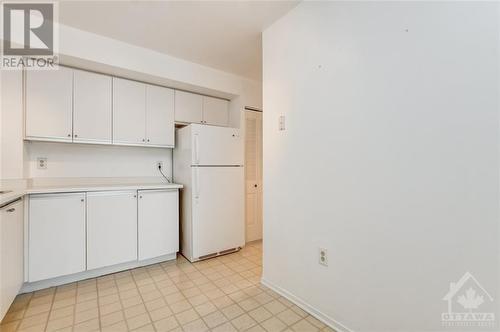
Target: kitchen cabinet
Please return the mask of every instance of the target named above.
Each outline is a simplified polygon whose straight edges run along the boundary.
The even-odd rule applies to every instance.
[[[202,123],[203,119],[203,97],[200,95],[183,91],[175,90],[175,122],[192,123]]]
[[[203,123],[212,125],[221,126],[228,126],[229,118],[229,103],[227,100],[205,96],[203,96]]]
[[[23,203],[22,198],[15,201],[0,208],[0,322],[20,290],[24,280],[23,269],[24,268],[23,245],[24,234]]]
[[[73,70],[65,67],[59,67],[58,70],[27,70],[25,73],[25,135],[27,139],[68,142],[72,142],[72,118]]]
[[[132,261],[137,259],[137,191],[111,191],[109,192],[91,192],[87,193],[87,268],[88,270],[117,264]]]
[[[62,276],[84,271],[86,267],[85,242],[85,193],[69,193],[65,194],[53,194],[31,195],[29,201],[29,267],[28,278],[30,282]]]
[[[113,143],[117,144],[134,145],[141,145],[146,143],[145,131],[146,123],[146,85],[142,83],[125,79],[113,78]]]
[[[73,142],[81,142],[110,144],[112,141],[112,78],[108,76],[80,70],[74,70],[73,117]]]
[[[181,91],[175,91],[175,121],[183,123],[197,123],[221,126],[228,126],[229,122],[229,102],[223,99],[199,95],[197,94]]]
[[[179,248],[179,229],[178,190],[142,190],[137,192],[139,196],[138,203],[138,256],[139,260],[147,259],[169,254],[173,254],[177,252]]]
[[[174,123],[174,90],[152,85],[146,85],[146,143],[150,145],[168,147],[174,147],[175,124]]]

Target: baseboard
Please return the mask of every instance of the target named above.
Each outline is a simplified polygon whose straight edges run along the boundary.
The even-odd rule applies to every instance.
[[[355,332],[343,324],[331,317],[316,309],[312,306],[300,298],[266,280],[262,277],[261,282],[262,284],[282,296],[296,305],[308,313],[324,323],[336,331],[341,332]]]
[[[28,282],[24,283],[19,293],[25,293],[62,285],[66,284],[91,278],[95,278],[101,276],[131,269],[168,261],[175,260],[177,256],[176,253],[173,253],[146,260],[129,262],[116,265],[82,272],[50,279],[33,282]]]

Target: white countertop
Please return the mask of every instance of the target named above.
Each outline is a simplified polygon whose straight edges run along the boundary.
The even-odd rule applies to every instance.
[[[0,206],[13,201],[28,194],[66,193],[73,192],[108,191],[127,190],[143,190],[166,189],[179,189],[183,187],[181,184],[169,183],[163,180],[156,178],[106,178],[100,179],[94,178],[90,179],[86,178],[84,179],[49,179],[39,180],[35,179],[12,181],[2,183],[0,187],[2,191],[12,191],[0,195]]]

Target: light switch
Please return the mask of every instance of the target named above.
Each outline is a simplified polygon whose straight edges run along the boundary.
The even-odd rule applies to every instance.
[[[283,115],[282,114],[279,118],[279,129],[280,131],[284,131],[285,129],[285,116]]]

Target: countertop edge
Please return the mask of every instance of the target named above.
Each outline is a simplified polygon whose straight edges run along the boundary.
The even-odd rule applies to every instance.
[[[184,185],[178,184],[152,184],[134,184],[112,185],[90,185],[82,186],[78,185],[72,186],[61,186],[32,188],[20,189],[13,189],[11,193],[4,194],[0,198],[0,206],[4,206],[21,197],[26,195],[37,194],[69,193],[74,192],[84,192],[107,191],[139,190],[172,189],[182,189]]]

